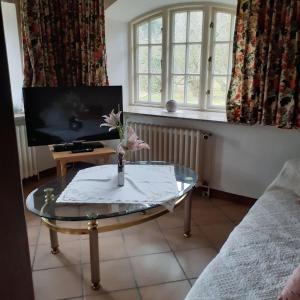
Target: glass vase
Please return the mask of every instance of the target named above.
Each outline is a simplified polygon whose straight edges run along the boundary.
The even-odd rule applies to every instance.
[[[124,186],[125,178],[125,162],[124,153],[118,153],[118,186]]]

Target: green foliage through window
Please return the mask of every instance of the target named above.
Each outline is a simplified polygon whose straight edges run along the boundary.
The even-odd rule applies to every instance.
[[[193,5],[189,8],[182,8],[166,9],[165,13],[148,18],[134,25],[134,75],[135,79],[133,83],[135,103],[163,106],[165,102],[171,99],[177,100],[180,106],[207,109],[224,109],[231,73],[233,36],[235,20],[234,11],[208,6]],[[164,23],[167,28],[162,28]]]

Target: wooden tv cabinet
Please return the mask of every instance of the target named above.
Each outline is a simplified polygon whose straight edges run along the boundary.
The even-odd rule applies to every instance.
[[[67,166],[66,168],[67,163],[71,163],[83,161],[86,161],[94,159],[103,159],[106,163],[112,154],[113,156],[116,152],[115,150],[109,147],[100,148],[96,148],[93,152],[89,152],[73,153],[71,151],[55,152],[53,150],[53,146],[49,144],[49,148],[52,154],[52,156],[56,163],[57,175],[62,177],[66,176],[67,172]]]

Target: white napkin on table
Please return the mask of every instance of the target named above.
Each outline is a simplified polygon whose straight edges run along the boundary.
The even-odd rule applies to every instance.
[[[118,179],[117,165],[106,165],[89,168],[79,171],[73,179],[62,193],[57,200],[58,203],[72,203],[76,204],[101,203],[117,203],[140,204],[160,204],[164,205],[171,211],[175,205],[175,201],[179,194],[175,175],[174,166],[168,165],[125,165],[125,183],[123,187],[118,186]]]

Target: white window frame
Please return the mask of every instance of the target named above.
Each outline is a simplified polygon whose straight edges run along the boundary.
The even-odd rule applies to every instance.
[[[209,64],[208,59],[211,55],[212,47],[212,33],[210,29],[210,24],[213,22],[214,12],[218,11],[229,13],[235,15],[236,8],[234,6],[218,5],[207,3],[202,3],[200,4],[180,4],[164,7],[141,16],[132,21],[129,25],[129,87],[130,105],[138,106],[155,107],[163,108],[168,100],[171,99],[172,80],[171,76],[172,60],[172,36],[174,29],[173,24],[173,15],[177,12],[199,10],[203,11],[203,28],[201,46],[202,44],[200,71],[200,101],[199,105],[180,105],[180,108],[189,110],[212,111],[224,111],[226,107],[214,107],[209,104],[209,98],[207,92],[209,90],[210,86],[209,70],[211,66]],[[137,101],[138,90],[137,79],[137,32],[136,27],[144,22],[150,22],[150,20],[159,17],[157,16],[162,16],[163,23],[162,40],[162,84],[161,103],[149,103]]]
[[[152,21],[160,17],[161,17],[163,22],[163,18],[161,13],[158,13],[153,15],[145,20],[141,22],[140,22],[134,26],[134,81],[134,95],[138,95],[139,86],[138,82],[138,76],[140,75],[144,75],[149,77],[152,75],[156,76],[161,75],[161,78],[163,78],[163,66],[161,66],[161,74],[156,73],[158,74],[151,73],[150,67],[151,53],[151,47],[154,46],[162,46],[162,52],[164,47],[163,42],[163,37],[161,44],[152,44],[151,41],[151,34],[150,25],[151,21]],[[139,58],[137,50],[139,46],[144,46],[148,48],[148,72],[144,73],[139,73],[138,66],[138,62]],[[138,32],[137,33],[137,28],[140,24],[141,25],[146,23],[148,23],[148,40],[149,38],[148,44],[138,44],[137,41],[138,40],[137,36]],[[137,100],[135,102],[141,105],[152,106],[159,106],[162,104],[155,102],[151,102],[151,95],[150,91],[151,87],[151,81],[148,77],[148,98],[149,96],[148,102],[141,102]],[[161,102],[163,97],[161,92]],[[161,60],[161,65],[163,61],[163,57]]]
[[[213,76],[219,76],[217,75],[213,75],[212,70],[213,72],[214,66],[214,56],[215,44],[222,43],[230,43],[229,48],[229,53],[233,53],[234,22],[235,11],[221,7],[212,7],[210,15],[210,24],[213,24],[213,26],[209,26],[209,52],[208,59],[207,76],[206,80],[207,84],[206,91],[206,105],[207,110],[220,110],[220,106],[216,106],[211,103],[212,101],[211,96],[212,94]],[[216,15],[221,12],[231,14],[230,41],[218,42],[214,41],[215,36],[216,20]],[[229,56],[228,61],[228,72],[226,76],[227,78],[227,90],[229,87],[231,77],[232,61]],[[224,75],[218,75],[221,77],[225,77],[225,73]],[[209,61],[211,58],[211,64]]]
[[[201,42],[192,43],[188,41],[188,37],[189,33],[188,32],[190,24],[189,25],[190,12],[195,11],[202,11],[203,15],[203,25],[204,25],[205,13],[204,8],[200,6],[194,7],[196,6],[188,8],[184,7],[172,9],[170,15],[170,24],[169,28],[170,38],[170,44],[168,48],[169,52],[169,63],[168,86],[168,94],[170,98],[173,98],[172,91],[173,80],[172,79],[173,75],[183,76],[185,77],[184,92],[184,103],[179,106],[183,108],[194,109],[198,109],[200,106],[201,100],[200,98],[198,105],[190,105],[186,103],[187,91],[187,77],[189,76],[200,76],[199,93],[201,99],[201,96],[202,84],[201,79],[203,75],[203,38],[204,26],[202,28],[202,38]],[[188,50],[188,46],[192,44],[201,44],[200,70],[199,74],[188,74],[187,72]],[[179,12],[188,12],[187,17],[186,39],[186,43],[175,43],[174,40],[175,28],[174,24],[175,18],[175,14]],[[174,45],[185,45],[186,47],[185,71],[185,74],[173,74],[172,70],[173,68],[173,55]]]

